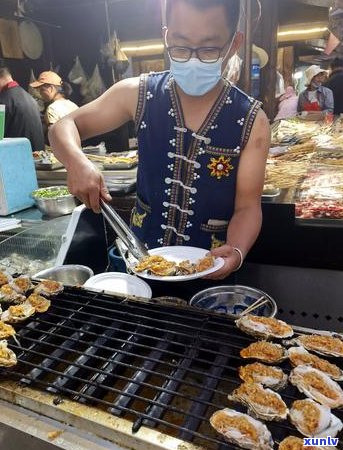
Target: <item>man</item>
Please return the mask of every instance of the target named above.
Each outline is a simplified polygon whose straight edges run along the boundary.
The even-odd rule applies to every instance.
[[[29,139],[31,143],[32,150],[37,151],[44,150],[44,136],[38,106],[34,99],[22,88],[14,81],[8,67],[0,67],[0,104],[4,104],[6,108],[5,113],[5,137],[11,138],[18,137],[25,137]]]
[[[338,115],[343,113],[343,58],[335,58],[330,65],[330,75],[328,80],[325,84],[326,87],[332,90],[334,99],[334,114]]]
[[[132,214],[131,228],[149,248],[170,245],[188,245],[213,249],[213,255],[223,257],[225,262],[223,267],[209,277],[213,280],[223,279],[239,268],[259,233],[262,219],[260,199],[264,181],[265,164],[270,142],[269,123],[258,102],[226,83],[221,76],[229,58],[238,50],[243,37],[236,31],[239,14],[239,0],[167,0],[167,26],[164,30],[164,37],[171,63],[171,71],[121,81],[109,89],[103,96],[63,119],[50,130],[50,139],[56,155],[67,167],[69,189],[93,210],[99,211],[99,198],[111,200],[102,177],[80,150],[81,139],[112,130],[130,120],[135,120],[139,143],[139,163],[137,183],[137,202]]]

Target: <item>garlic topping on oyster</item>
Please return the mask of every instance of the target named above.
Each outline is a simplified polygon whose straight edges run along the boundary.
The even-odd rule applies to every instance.
[[[0,286],[2,286],[6,284],[9,284],[11,282],[12,278],[12,277],[4,272],[0,271]]]
[[[213,428],[219,433],[223,435],[228,442],[240,446],[241,448],[255,450],[272,450],[274,445],[271,434],[267,427],[261,422],[253,418],[246,414],[241,413],[231,409],[224,409],[214,413],[210,419],[210,422]]]
[[[304,366],[299,366],[293,369],[289,377],[290,382],[308,397],[322,404],[331,408],[339,408],[343,406],[343,392],[338,383],[333,380],[326,374],[308,365],[302,365]]]
[[[250,383],[259,383],[266,387],[276,390],[282,389],[286,385],[288,377],[281,368],[266,365],[258,362],[239,367],[239,376],[242,381]]]
[[[291,340],[284,343],[286,345],[299,345],[310,351],[312,351],[325,356],[343,357],[343,341],[337,334],[337,337],[329,335],[301,335],[296,338]]]
[[[56,295],[63,291],[64,288],[62,283],[52,280],[41,280],[41,281],[36,287],[33,292],[36,294],[47,296],[51,296]]]
[[[10,337],[15,336],[16,333],[14,329],[11,325],[7,324],[2,321],[0,321],[0,339],[6,339]]]
[[[287,338],[292,337],[294,333],[292,327],[283,321],[274,318],[250,315],[248,314],[238,319],[236,322],[237,327],[244,332],[253,336],[267,339],[272,338],[276,338],[283,339]]]
[[[0,302],[5,303],[20,304],[26,301],[26,297],[25,296],[18,293],[13,287],[8,284],[6,284],[0,287]]]
[[[333,364],[326,360],[310,353],[306,349],[302,347],[293,347],[288,350],[289,356],[291,363],[294,367],[301,365],[309,365],[325,373],[333,379],[337,381],[343,381],[343,372],[337,365]]]
[[[288,355],[286,349],[280,345],[265,341],[258,341],[260,342],[255,342],[240,351],[240,356],[245,359],[256,359],[264,362],[268,364],[275,364],[280,362],[286,359]]]
[[[328,436],[335,437],[343,427],[341,420],[332,414],[330,408],[327,406],[321,405],[310,399],[305,399],[303,400],[296,400],[292,405],[289,415],[290,420],[300,433],[308,437],[326,437]]]
[[[285,439],[279,444],[278,450],[327,450],[332,449],[337,447],[324,447],[319,445],[313,446],[304,446],[304,440],[300,438],[292,436],[290,436]]]
[[[16,278],[11,282],[11,286],[20,294],[26,294],[26,292],[33,288],[33,286],[29,277],[25,276],[20,276]]]
[[[288,414],[288,410],[287,406],[279,394],[269,389],[265,389],[262,385],[254,383],[243,383],[229,395],[228,399],[245,405],[248,409],[248,414],[254,417],[268,421],[278,421],[285,420]]]
[[[42,296],[41,296],[37,294],[31,294],[27,299],[28,302],[34,307],[35,311],[39,313],[43,313],[47,311],[50,307],[51,305],[51,301]]]
[[[17,363],[17,359],[15,354],[12,350],[8,348],[8,344],[6,340],[1,340],[0,343],[0,367],[9,367],[13,366]]]
[[[1,316],[1,320],[4,322],[15,323],[23,321],[34,314],[35,313],[35,309],[33,307],[29,302],[22,303],[24,304],[14,306],[10,306],[7,310],[3,312]]]

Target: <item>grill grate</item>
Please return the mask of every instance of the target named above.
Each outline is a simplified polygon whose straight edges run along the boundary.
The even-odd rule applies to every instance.
[[[142,425],[203,447],[207,450],[225,450],[230,448],[211,427],[208,420],[214,411],[230,406],[226,396],[240,383],[237,374],[237,368],[244,363],[239,356],[239,350],[253,341],[234,327],[234,323],[226,317],[211,315],[191,309],[125,300],[104,294],[67,287],[64,292],[54,299],[48,312],[34,317],[21,326],[18,335],[22,349],[12,340],[10,347],[17,353],[18,365],[5,372],[7,376],[14,377],[22,383],[43,389],[58,396],[63,395],[80,403],[95,406],[132,422],[132,431],[136,433]],[[292,434],[299,435],[287,422],[278,423],[272,422],[267,424],[276,442]],[[289,386],[280,393],[288,405],[300,395],[295,387]],[[287,372],[291,368],[284,362],[281,367]],[[243,411],[238,405],[234,405],[235,409]],[[343,413],[335,413],[343,419]]]

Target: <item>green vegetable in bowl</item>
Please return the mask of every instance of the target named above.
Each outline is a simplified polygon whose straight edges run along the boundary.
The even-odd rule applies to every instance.
[[[35,198],[49,199],[54,198],[71,195],[68,189],[69,188],[62,187],[61,188],[51,189],[41,189],[33,192],[32,195]]]

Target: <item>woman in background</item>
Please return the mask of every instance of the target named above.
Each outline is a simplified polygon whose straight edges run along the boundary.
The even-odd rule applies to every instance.
[[[278,113],[274,120],[274,121],[278,120],[287,119],[297,116],[298,97],[293,87],[289,85],[286,89],[284,94],[280,97],[279,102]]]
[[[311,65],[305,72],[307,83],[307,88],[299,95],[298,108],[298,112],[307,112],[311,113],[316,112],[333,113],[334,109],[334,100],[332,91],[326,87],[322,86],[326,79],[326,71],[315,65]]]

